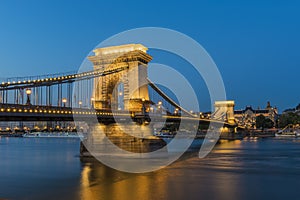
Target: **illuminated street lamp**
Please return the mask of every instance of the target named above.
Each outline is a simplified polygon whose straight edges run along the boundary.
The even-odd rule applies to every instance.
[[[63,107],[66,107],[67,99],[65,98],[62,99]]]
[[[146,112],[145,101],[146,101],[144,97],[142,99],[142,113],[145,114]]]
[[[150,107],[150,111],[153,112],[154,110],[154,108],[152,107]]]
[[[29,89],[26,89],[27,100],[26,105],[31,105],[30,97],[32,93],[31,89],[27,88]]]
[[[202,112],[198,113],[200,114],[200,118],[204,118],[204,117]]]
[[[91,99],[91,108],[94,108],[94,104],[95,98],[93,96]]]
[[[81,109],[82,105],[82,101],[79,101],[79,106]]]
[[[177,107],[174,112],[174,114],[178,114],[179,109]]]
[[[157,110],[158,112],[162,112],[162,101],[158,101],[157,106]]]

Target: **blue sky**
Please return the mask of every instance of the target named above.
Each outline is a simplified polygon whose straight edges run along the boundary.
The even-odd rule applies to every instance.
[[[77,70],[87,53],[100,42],[108,37],[125,30],[139,27],[154,26],[170,28],[186,34],[198,41],[208,52],[216,63],[223,77],[226,88],[228,99],[236,100],[236,108],[242,108],[247,105],[263,107],[268,101],[282,109],[295,106],[300,102],[300,87],[298,81],[300,61],[299,51],[300,43],[300,4],[296,1],[193,1],[105,1],[87,0],[57,1],[37,1],[29,0],[25,1],[3,0],[0,3],[0,61],[1,77],[21,76],[71,71]],[[200,86],[199,93],[204,102],[202,109],[208,110],[207,91]],[[199,80],[199,85],[203,84]]]

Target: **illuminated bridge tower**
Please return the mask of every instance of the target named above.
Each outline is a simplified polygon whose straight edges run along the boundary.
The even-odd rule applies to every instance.
[[[216,101],[215,104],[215,113],[219,113],[221,114],[220,117],[225,117],[225,119],[228,123],[233,124],[235,124],[234,110],[235,102],[233,101]],[[216,118],[218,120],[225,120],[223,119],[219,119],[217,115]]]
[[[95,55],[88,58],[94,64],[94,70],[104,71],[104,75],[95,79],[94,84],[94,107],[98,109],[127,110],[134,112],[140,112],[149,102],[148,83],[147,79],[148,75],[147,70],[148,63],[152,60],[151,56],[147,54],[147,48],[140,44],[126,44],[128,45],[115,46],[95,49],[94,51]]]

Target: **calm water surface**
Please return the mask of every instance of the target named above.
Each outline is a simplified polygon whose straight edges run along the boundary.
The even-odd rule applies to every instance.
[[[242,141],[225,142],[218,145],[212,153],[205,159],[197,159],[197,153],[188,153],[179,161],[166,168],[152,173],[142,174],[134,174],[124,173],[108,168],[93,160],[89,159],[81,160],[79,156],[79,139],[31,138],[0,138],[0,199],[63,199],[67,200],[88,199],[128,199],[132,200],[165,199],[239,199],[247,200],[260,199],[299,199],[300,195],[300,139],[277,139],[273,138],[255,140],[246,139]]]

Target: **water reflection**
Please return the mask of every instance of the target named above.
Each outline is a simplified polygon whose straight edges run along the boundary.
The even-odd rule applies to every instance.
[[[81,182],[80,195],[81,199],[152,199],[151,194],[154,188],[156,188],[155,193],[155,197],[162,197],[166,190],[164,182],[166,181],[165,177],[163,170],[155,173],[137,174],[126,173],[115,170],[105,166],[98,162],[97,160],[89,158],[90,159],[82,159],[83,169],[81,175]]]
[[[75,140],[48,139],[0,138],[0,161],[0,198],[9,199],[50,199],[79,200],[102,199],[106,200],[115,199],[146,199],[238,199],[248,200],[259,199],[298,199],[300,192],[298,188],[300,184],[300,156],[299,140],[291,139],[262,139],[255,141],[245,140],[220,143],[205,159],[198,159],[198,152],[188,152],[180,160],[165,168],[151,173],[135,174],[121,172],[107,167],[93,159],[79,159],[79,141]]]
[[[238,186],[234,181],[229,181],[233,178],[232,174],[209,172],[206,170],[199,168],[199,160],[195,157],[197,154],[190,153],[186,155],[179,161],[168,167],[155,172],[143,174],[133,174],[120,172],[103,165],[94,160],[87,161],[83,161],[83,170],[82,170],[80,195],[81,199],[103,199],[107,200],[112,199],[146,199],[204,199],[215,198],[220,199],[226,197],[233,199],[237,196]]]
[[[276,140],[259,140],[255,142],[246,140],[238,141],[221,142],[207,158],[200,160],[197,156],[197,152],[190,152],[185,154],[180,160],[165,168],[151,173],[141,174],[136,174],[124,173],[107,167],[94,160],[82,160],[83,167],[80,194],[82,199],[166,199],[246,199],[265,199],[270,197],[274,199],[279,199],[283,198],[287,195],[294,197],[300,194],[296,189],[300,182],[299,177],[300,161],[295,154],[300,152],[299,148],[295,153],[289,152],[290,157],[284,157],[278,153],[288,147],[292,149],[295,144],[292,140],[277,144],[277,151],[273,151]],[[290,186],[281,186],[282,190],[274,190],[280,182]]]

